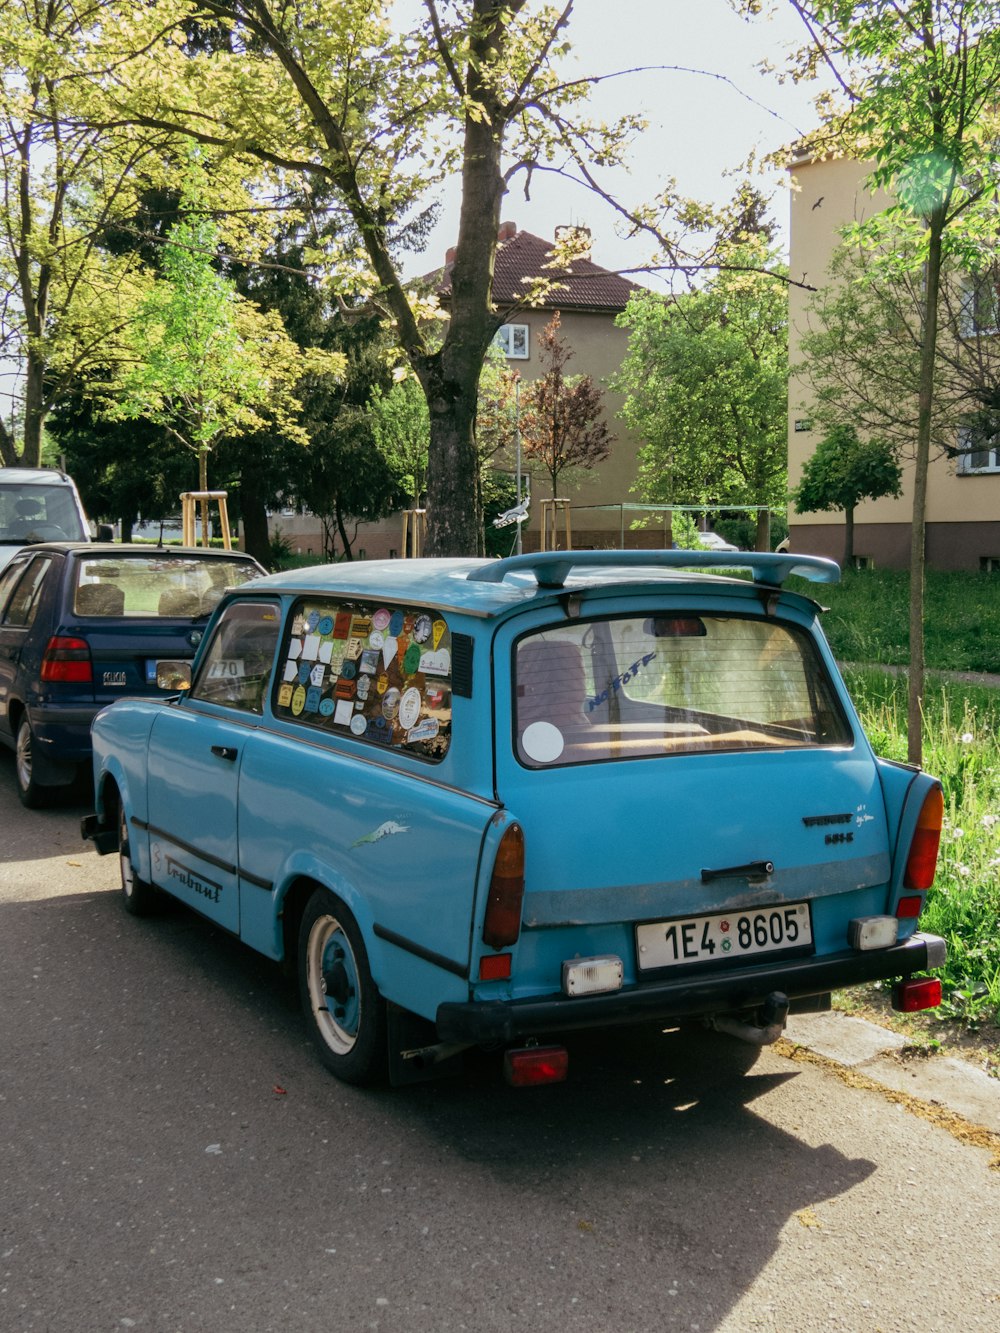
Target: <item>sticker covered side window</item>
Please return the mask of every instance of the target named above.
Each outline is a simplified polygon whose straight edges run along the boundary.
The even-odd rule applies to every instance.
[[[282,652],[282,672],[275,703],[275,715],[439,762],[447,752],[451,727],[451,637],[447,623],[433,612],[316,598],[300,601],[291,618]]]

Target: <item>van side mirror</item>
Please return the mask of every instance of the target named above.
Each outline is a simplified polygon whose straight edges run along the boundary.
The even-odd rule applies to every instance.
[[[96,535],[95,540],[99,542],[110,542],[114,540],[114,529],[113,525],[105,523],[100,523],[96,525]]]

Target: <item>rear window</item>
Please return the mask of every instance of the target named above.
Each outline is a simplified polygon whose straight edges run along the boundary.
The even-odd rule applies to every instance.
[[[521,762],[530,767],[722,750],[737,751],[849,744],[852,734],[809,634],[766,618],[690,614],[652,615],[573,623],[522,638],[516,645],[514,667],[516,752]]]
[[[212,613],[227,588],[240,585],[259,576],[260,570],[250,561],[142,554],[85,558],[78,561],[77,584],[74,594],[74,612],[81,617],[120,617],[203,618]]]
[[[0,488],[0,543],[23,543],[62,540],[85,540],[89,535],[85,529],[73,490],[70,485],[24,484],[5,483]]]

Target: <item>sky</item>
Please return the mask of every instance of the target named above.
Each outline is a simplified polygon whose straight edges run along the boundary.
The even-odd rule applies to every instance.
[[[781,67],[788,49],[803,42],[803,25],[786,0],[775,0],[773,19],[742,20],[725,0],[577,0],[567,33],[576,53],[572,64],[578,75],[609,74],[641,66],[672,66],[609,80],[596,88],[590,105],[608,120],[628,109],[641,111],[650,124],[630,153],[630,170],[609,179],[615,196],[632,203],[652,199],[673,176],[680,194],[720,204],[731,199],[740,177],[732,174],[755,150],[759,159],[789,143],[818,124],[812,105],[814,86],[784,84],[757,69],[764,58]],[[594,261],[612,270],[645,264],[652,248],[648,239],[623,240],[621,220],[588,190],[568,185],[564,179],[536,174],[529,201],[518,182],[503,204],[502,218],[542,237],[553,238],[556,225],[573,224],[591,227]],[[457,192],[455,188],[444,195],[442,216],[425,254],[415,261],[412,272],[425,272],[441,263],[457,232]],[[772,172],[764,185],[778,186],[773,211],[786,243],[788,202],[784,173]],[[405,0],[400,8],[415,7],[418,0]]]

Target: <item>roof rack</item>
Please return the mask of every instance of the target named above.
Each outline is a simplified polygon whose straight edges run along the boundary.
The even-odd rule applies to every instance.
[[[756,552],[664,549],[660,550],[612,550],[530,553],[495,561],[475,569],[468,574],[468,580],[501,584],[509,574],[524,572],[533,574],[540,588],[562,588],[573,570],[582,572],[613,568],[748,569],[755,583],[770,587],[780,587],[789,576],[797,575],[814,582],[837,583],[840,577],[840,568],[835,561],[813,556]]]

